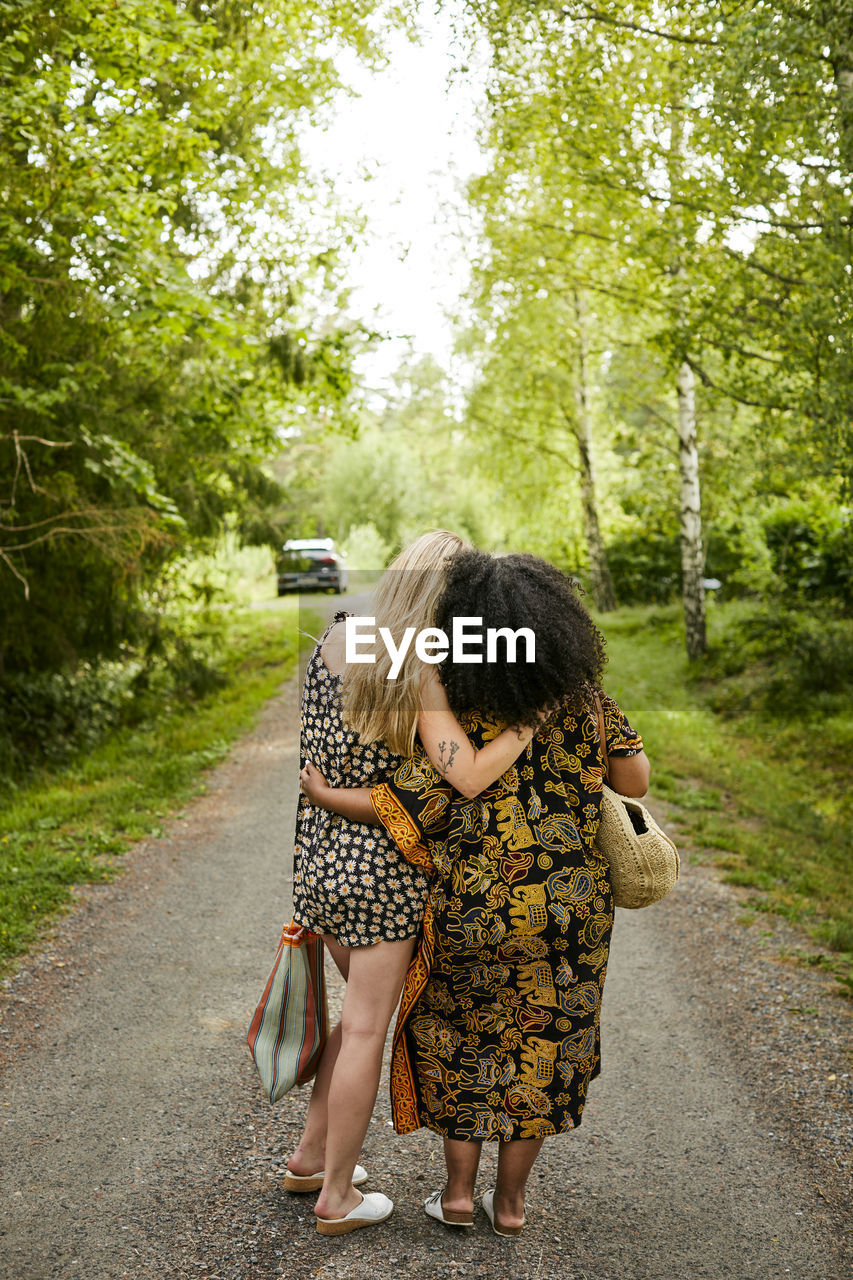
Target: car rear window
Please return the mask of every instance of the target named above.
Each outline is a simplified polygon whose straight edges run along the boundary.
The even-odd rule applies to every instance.
[[[330,565],[335,563],[334,554],[325,548],[302,548],[304,549],[286,551],[282,552],[278,560],[279,572],[285,572],[298,573],[309,572],[318,565],[325,563]]]

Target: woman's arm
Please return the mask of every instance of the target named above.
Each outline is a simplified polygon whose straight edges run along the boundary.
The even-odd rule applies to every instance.
[[[633,798],[641,798],[647,793],[650,774],[650,764],[643,750],[643,743],[613,698],[606,695],[603,689],[593,690],[594,695],[596,730],[600,742],[605,781],[618,793]],[[631,754],[614,754],[625,750]]]
[[[378,825],[380,821],[370,800],[371,788],[333,788],[315,766],[308,761],[300,773],[300,787],[312,805],[340,815],[353,821],[365,824]]]
[[[632,756],[610,756],[608,760],[607,780],[612,789],[622,795],[635,798],[642,798],[648,790],[650,774],[650,763],[643,750]]]
[[[474,747],[450,708],[445,691],[435,666],[427,666],[421,680],[418,731],[425,750],[435,768],[455,789],[468,798],[473,799],[494,782],[511,766],[534,736],[536,728],[507,729],[479,750]]]

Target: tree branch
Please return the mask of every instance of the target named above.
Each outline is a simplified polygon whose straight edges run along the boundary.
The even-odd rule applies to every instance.
[[[30,443],[39,443],[48,447],[59,448],[64,448],[73,447],[74,441],[55,441],[36,436],[26,435],[21,435],[16,431],[4,434],[0,434],[0,440],[15,440]]]
[[[2,550],[0,550],[0,561],[6,564],[8,568],[14,576],[23,585],[25,599],[29,600],[30,593],[28,580],[20,573],[8,555]]]
[[[710,205],[680,197],[676,197],[669,193],[663,194],[651,190],[645,186],[638,186],[626,180],[620,181],[609,180],[597,167],[578,173],[581,180],[604,188],[633,196],[638,199],[647,199],[651,202],[681,208],[720,220],[720,211]],[[791,221],[770,216],[761,217],[742,210],[729,212],[723,217],[729,225],[748,223],[791,231],[819,230],[826,226],[826,220],[810,221]],[[597,158],[588,151],[583,151],[575,144],[572,151],[594,166]],[[844,226],[853,225],[853,218],[840,218],[838,224]]]
[[[685,361],[699,378],[703,385],[719,392],[735,402],[748,406],[785,412],[793,407],[784,403],[755,400],[741,395],[729,387],[725,387],[713,380],[699,363],[689,356],[684,356]]]
[[[66,527],[58,526],[47,531],[22,543],[6,546],[0,549],[1,554],[25,551],[59,536],[77,536],[96,543],[101,536],[126,532],[129,526],[120,523],[112,525],[102,525],[79,528],[72,526]]]
[[[574,472],[578,472],[578,465],[562,451],[547,444],[542,439],[533,439],[515,430],[512,432],[496,427],[494,419],[486,419],[481,415],[469,411],[469,418],[473,422],[487,428],[487,433],[504,440],[510,439],[515,443],[521,442],[525,443],[538,452],[557,458],[563,466]]]
[[[59,521],[80,518],[94,519],[104,514],[100,507],[64,511],[55,515],[27,525],[0,522],[0,534],[5,531],[14,533],[27,532],[53,524]]]
[[[779,282],[794,287],[814,287],[809,281],[787,276],[775,271],[761,263],[753,254],[747,257],[740,254],[735,250],[724,246],[724,252],[730,257],[737,260],[741,264],[759,272],[766,276]]]
[[[70,447],[74,442],[54,442],[38,436],[22,435],[15,430],[0,436],[0,441],[7,440],[12,442],[15,452],[15,467],[11,482],[10,497],[5,500],[0,499],[0,503],[14,507],[16,502],[17,490],[22,467],[26,472],[32,492],[43,494],[47,492],[35,483],[26,451],[22,447],[22,443],[37,443],[56,448]]]
[[[602,233],[581,228],[575,225],[568,225],[564,227],[554,224],[532,219],[522,219],[521,223],[530,227],[553,231],[559,234],[591,238],[609,244],[623,244],[621,240],[614,236],[609,236]]]
[[[606,25],[630,30],[659,39],[683,44],[708,46],[718,48],[720,42],[710,38],[684,35],[672,32],[642,26],[638,24],[618,19],[588,4],[581,4],[580,8],[584,11],[585,16]],[[577,20],[576,16],[571,13],[568,6],[563,5],[561,11],[564,17]]]

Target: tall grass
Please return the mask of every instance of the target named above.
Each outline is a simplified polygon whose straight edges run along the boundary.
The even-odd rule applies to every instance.
[[[599,620],[608,638],[610,660],[607,684],[643,735],[652,764],[652,792],[674,806],[677,821],[699,853],[722,869],[725,879],[748,889],[755,909],[775,912],[804,927],[827,951],[825,962],[853,993],[853,890],[851,871],[853,844],[853,805],[847,764],[853,739],[853,699],[842,689],[817,700],[806,687],[787,687],[775,706],[762,692],[779,684],[781,664],[727,662],[727,646],[736,642],[745,607],[737,604],[714,607],[709,618],[710,657],[703,666],[691,667],[686,659],[678,607],[629,608]]]

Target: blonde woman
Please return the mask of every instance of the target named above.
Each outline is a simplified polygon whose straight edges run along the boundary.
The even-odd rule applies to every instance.
[[[386,1220],[394,1207],[388,1196],[356,1190],[368,1177],[357,1161],[376,1098],[385,1038],[418,937],[429,888],[422,873],[403,858],[388,833],[334,813],[300,796],[294,871],[294,919],[320,935],[347,984],[340,1023],[331,1034],[316,1076],[303,1134],[288,1163],[285,1185],[289,1191],[321,1191],[315,1207],[318,1232],[332,1236]],[[526,747],[534,731],[509,729],[477,752],[451,712],[434,667],[423,665],[411,645],[395,679],[389,677],[392,659],[383,645],[377,647],[375,664],[345,664],[345,614],[340,613],[321,639],[308,664],[302,702],[302,783],[318,771],[335,787],[365,787],[388,781],[413,751],[417,732],[435,768],[463,794],[475,795],[496,780]],[[442,531],[423,535],[401,553],[382,577],[375,598],[376,628],[388,627],[398,646],[408,627],[418,632],[433,625],[435,605],[443,590],[448,564],[464,545],[456,535]]]

